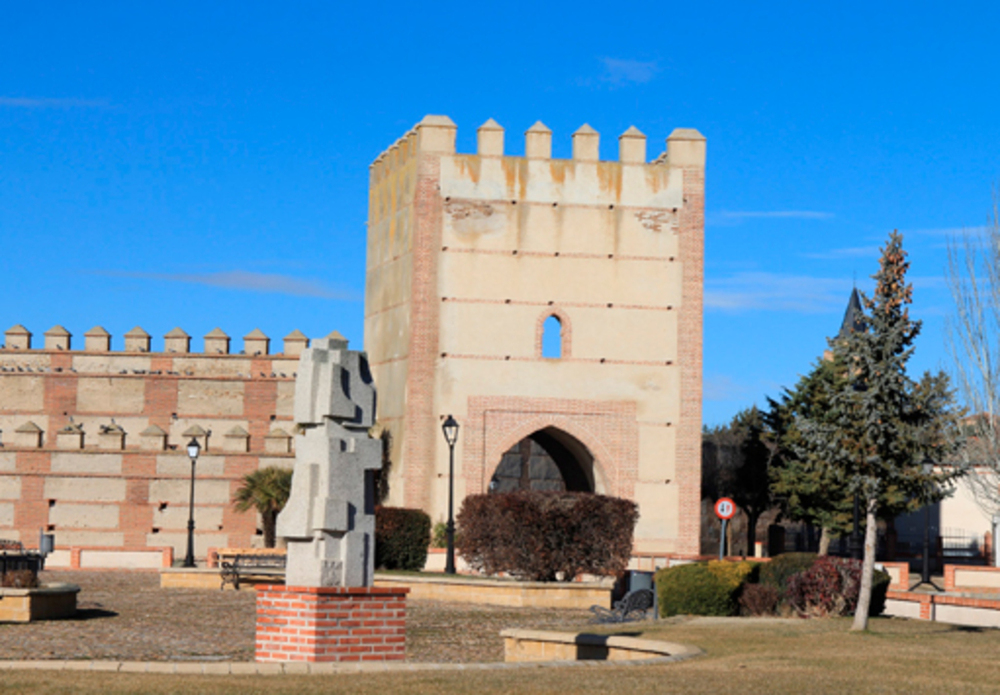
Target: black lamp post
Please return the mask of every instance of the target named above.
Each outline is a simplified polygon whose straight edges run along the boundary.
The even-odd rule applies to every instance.
[[[447,543],[447,548],[445,574],[455,574],[454,541],[455,530],[453,514],[454,479],[454,447],[457,440],[459,425],[450,414],[442,425],[442,430],[449,447],[449,477],[448,500],[448,518],[446,527]]]
[[[937,591],[944,591],[931,581],[930,568],[930,509],[931,505],[928,494],[928,499],[924,507],[924,535],[922,565],[921,581],[912,587],[911,590],[923,585],[928,585]],[[926,462],[922,464],[922,472],[928,478],[933,472],[934,463],[930,462]]]
[[[195,470],[196,462],[200,452],[200,446],[196,438],[192,438],[187,447],[187,452],[191,461],[191,479],[188,528],[187,543],[187,549],[183,567],[188,568],[193,568],[196,566],[194,556],[194,531],[195,525],[193,513],[195,477]]]

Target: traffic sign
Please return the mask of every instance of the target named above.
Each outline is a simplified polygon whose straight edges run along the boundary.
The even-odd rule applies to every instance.
[[[714,508],[717,517],[723,520],[730,520],[735,514],[736,510],[736,506],[732,499],[728,498],[720,498],[716,503]]]

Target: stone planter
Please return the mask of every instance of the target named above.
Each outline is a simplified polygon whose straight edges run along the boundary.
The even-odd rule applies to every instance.
[[[19,588],[0,588],[0,622],[26,622],[67,618],[76,614],[77,596],[81,588],[75,584],[59,583],[51,583],[40,587],[27,589]]]

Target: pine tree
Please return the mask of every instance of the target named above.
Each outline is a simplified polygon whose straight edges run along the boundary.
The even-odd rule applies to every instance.
[[[755,406],[738,412],[727,425],[705,430],[703,434],[703,493],[714,499],[729,495],[748,517],[746,552],[752,553],[756,540],[756,525],[761,516],[773,506],[768,469],[772,456],[772,450],[766,439],[763,416]]]
[[[284,507],[290,495],[292,471],[274,466],[269,466],[244,476],[241,486],[237,489],[233,500],[237,511],[244,512],[254,509],[261,515],[265,547],[274,548],[276,541],[276,521],[278,514]]]
[[[846,377],[842,386],[831,392],[828,418],[802,418],[797,422],[810,453],[829,462],[861,497],[866,521],[862,584],[852,630],[867,630],[876,546],[876,522],[882,498],[890,497],[903,507],[912,499],[926,504],[956,472],[933,474],[922,471],[924,461],[943,462],[954,450],[954,438],[947,436],[954,426],[957,415],[946,374],[927,375],[917,384],[905,372],[922,324],[909,318],[909,306],[912,300],[912,287],[904,279],[909,266],[899,233],[893,232],[882,250],[879,270],[872,278],[877,282],[872,298],[863,295],[864,329],[830,342],[836,359],[844,364]]]
[[[770,470],[772,493],[780,502],[783,515],[793,521],[799,521],[821,528],[820,554],[826,554],[832,538],[844,535],[851,530],[853,497],[840,469],[829,465],[825,458],[816,454],[806,443],[797,422],[802,419],[824,421],[830,413],[830,398],[842,385],[846,375],[843,366],[832,359],[821,358],[807,375],[802,377],[793,389],[786,389],[778,401],[769,398],[769,410],[764,417],[771,438],[775,444],[775,455]]]
[[[761,516],[772,507],[771,489],[768,469],[772,458],[771,448],[765,443],[763,418],[756,407],[740,412],[734,419],[733,425],[742,435],[739,449],[741,464],[736,471],[732,495],[733,501],[747,514],[747,553],[752,553],[756,543],[756,525]]]

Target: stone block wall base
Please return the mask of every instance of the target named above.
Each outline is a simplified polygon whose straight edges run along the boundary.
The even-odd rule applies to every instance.
[[[406,598],[409,589],[404,587],[382,588],[328,588],[263,585],[257,587],[256,662],[308,661],[312,662],[401,660],[405,658]]]

